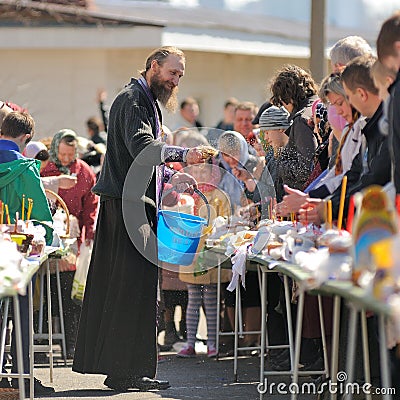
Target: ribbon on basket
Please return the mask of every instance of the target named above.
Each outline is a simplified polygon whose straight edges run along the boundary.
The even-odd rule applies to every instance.
[[[245,284],[246,262],[248,250],[248,244],[244,244],[238,248],[235,253],[231,258],[232,266],[232,277],[231,281],[226,289],[232,292],[238,287],[239,279],[241,276],[241,281],[243,288],[245,288]]]

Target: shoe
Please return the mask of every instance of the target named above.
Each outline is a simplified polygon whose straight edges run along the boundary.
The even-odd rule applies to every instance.
[[[207,353],[207,357],[210,358],[215,358],[218,354],[218,353],[217,349],[213,346],[208,346]]]
[[[66,353],[66,358],[69,359],[73,359],[74,357],[75,352],[75,348],[73,347],[71,348],[67,348]]]
[[[172,345],[158,345],[158,347],[159,351],[166,352],[171,350],[172,349]]]
[[[310,363],[306,363],[300,370],[305,371],[321,371],[321,374],[324,369],[324,359],[323,361],[322,357],[318,357],[316,360]],[[312,379],[317,379],[320,375],[316,374],[312,375],[310,375]]]
[[[164,345],[172,345],[177,342],[180,341],[180,337],[178,335],[176,331],[175,324],[174,322],[167,322],[166,325],[164,340]]]
[[[290,359],[283,359],[283,360],[279,362],[272,360],[270,360],[270,365],[272,370],[277,371],[290,371],[291,369],[291,364],[289,360]]]
[[[290,354],[289,349],[271,349],[268,354],[269,361],[273,364],[275,365],[283,363],[287,364],[288,361],[290,364]]]
[[[159,390],[163,390],[167,389],[171,386],[168,380],[160,380],[152,379],[147,377],[143,377],[138,379],[133,383],[132,387],[135,388],[139,389],[140,391]]]
[[[132,387],[133,381],[127,378],[118,378],[110,376],[107,376],[107,377],[104,382],[104,385],[116,391],[120,392],[124,392],[128,391],[129,388]]]
[[[182,358],[192,358],[196,356],[196,353],[194,347],[191,346],[187,346],[185,347],[177,353],[177,357]]]
[[[41,382],[41,381],[36,378],[34,378],[34,394],[35,396],[40,395],[47,395],[51,394],[55,392],[55,389],[52,387],[44,386]],[[12,388],[17,389],[19,388],[18,382],[18,378],[12,378],[11,383]],[[25,392],[29,394],[30,386],[29,379],[25,379],[24,383],[25,385]]]

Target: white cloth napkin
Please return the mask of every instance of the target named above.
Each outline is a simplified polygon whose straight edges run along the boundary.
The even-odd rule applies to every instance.
[[[232,272],[233,272],[231,281],[226,290],[233,292],[238,286],[240,276],[241,278],[241,282],[243,287],[245,288],[245,284],[246,262],[248,249],[248,245],[244,244],[237,249],[234,256],[231,257],[232,267]]]

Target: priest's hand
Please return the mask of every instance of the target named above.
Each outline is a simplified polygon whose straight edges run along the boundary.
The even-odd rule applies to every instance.
[[[219,152],[212,147],[210,146],[199,146],[194,148],[190,148],[187,154],[186,158],[186,162],[189,164],[194,164],[203,163],[207,161],[209,159],[216,156]]]

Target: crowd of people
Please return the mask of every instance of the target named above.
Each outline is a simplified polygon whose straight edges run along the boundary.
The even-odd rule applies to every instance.
[[[225,289],[221,299],[217,299],[216,269],[208,266],[201,239],[196,257],[190,268],[173,269],[164,264],[160,274],[157,256],[157,209],[181,209],[206,218],[207,214],[202,198],[192,191],[199,188],[211,206],[210,224],[219,217],[239,220],[252,227],[273,215],[321,224],[326,220],[325,203],[331,199],[333,218],[337,218],[343,177],[347,179],[344,225],[351,196],[372,184],[382,185],[393,198],[400,192],[400,120],[399,115],[400,13],[396,13],[382,25],[377,41],[377,58],[365,40],[357,36],[344,37],[330,49],[331,73],[316,83],[310,72],[294,64],[283,65],[271,79],[268,99],[260,106],[246,99],[228,98],[224,105],[224,115],[214,128],[204,128],[199,121],[200,106],[192,96],[183,100],[175,126],[164,127],[159,103],[172,112],[178,108],[177,87],[185,72],[185,54],[175,47],[161,47],[150,54],[138,78],[133,78],[117,96],[106,113],[104,106],[104,96],[100,100],[103,121],[95,117],[87,120],[88,138],[82,138],[70,129],[62,129],[49,140],[31,142],[34,131],[33,118],[13,103],[1,103],[0,165],[6,169],[12,163],[24,170],[20,176],[34,179],[47,220],[51,219],[44,192],[46,187],[59,194],[78,223],[76,257],[81,246],[93,246],[83,305],[76,305],[70,296],[77,259],[61,267],[67,358],[73,358],[73,371],[107,375],[104,385],[120,391],[136,388],[144,390],[169,388],[169,382],[155,379],[159,345],[169,348],[179,340],[187,343],[176,355],[181,358],[194,357],[200,310],[204,307],[207,323],[207,355],[214,358],[221,350],[216,347],[217,302],[223,303],[225,328],[230,329],[234,324],[235,294]],[[241,347],[258,348],[261,317],[259,287],[256,273],[248,272],[246,290],[242,289],[243,331],[252,333],[243,336]],[[313,297],[308,297],[305,303],[301,361],[305,369],[313,370],[322,365],[321,335]],[[280,343],[287,336],[282,281],[277,277],[268,280],[268,320],[271,344]],[[279,371],[289,369],[289,352],[284,349],[270,352],[271,367]],[[12,198],[18,184],[7,182],[8,187],[0,186],[0,197]],[[391,350],[393,374],[399,373],[399,360],[395,348]],[[178,328],[174,324],[174,310],[178,304],[182,309],[182,318]],[[38,394],[52,391],[37,381],[34,388]],[[324,303],[325,315],[331,316],[333,304],[328,299]],[[372,370],[373,383],[379,386],[379,371]],[[164,343],[157,344],[157,335],[164,328]],[[371,340],[372,358],[380,345]],[[329,342],[332,327],[327,322],[326,333]],[[224,286],[230,279],[229,273],[221,279]],[[22,337],[27,346],[26,326]]]

